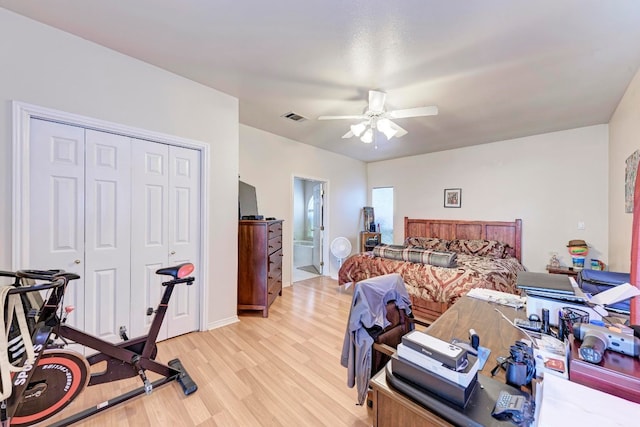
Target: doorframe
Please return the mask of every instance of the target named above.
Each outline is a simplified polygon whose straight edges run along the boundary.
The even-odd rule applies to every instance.
[[[323,271],[320,276],[325,276],[329,275],[327,269],[330,269],[329,258],[329,250],[327,241],[329,234],[329,225],[330,219],[328,214],[329,210],[329,191],[330,183],[328,179],[293,173],[291,178],[290,197],[290,216],[292,225],[289,244],[290,250],[290,271],[291,285],[293,285],[293,276],[294,264],[293,259],[294,247],[294,233],[293,226],[295,218],[294,202],[295,190],[295,180],[298,179],[310,181],[314,181],[322,183],[324,192],[322,210],[323,208],[323,226],[324,228],[322,236],[322,253]]]
[[[120,135],[175,146],[193,149],[200,152],[200,219],[202,236],[209,236],[209,222],[210,200],[209,196],[210,154],[210,146],[203,142],[106,121],[76,114],[61,111],[17,101],[12,101],[13,146],[12,223],[12,270],[17,270],[29,265],[29,227],[26,215],[29,211],[30,161],[29,144],[31,119],[41,119]],[[208,290],[205,284],[209,282],[209,266],[203,261],[209,259],[209,239],[201,238],[199,244],[200,258],[196,270],[196,279],[201,285],[199,289],[199,331],[205,330],[208,323]]]

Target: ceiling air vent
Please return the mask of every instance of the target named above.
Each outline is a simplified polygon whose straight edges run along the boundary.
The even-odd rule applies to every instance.
[[[280,117],[291,120],[295,122],[302,122],[308,120],[307,118],[303,116],[293,112],[289,112],[284,114]]]

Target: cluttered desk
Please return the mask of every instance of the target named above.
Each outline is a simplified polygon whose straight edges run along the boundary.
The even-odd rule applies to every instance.
[[[608,313],[590,303],[584,305],[572,298],[572,292],[568,287],[559,307],[529,304],[530,297],[554,299],[555,294],[539,296],[524,289],[542,282],[543,293],[553,286],[567,286],[559,280],[566,280],[573,291],[582,297],[568,277],[526,272],[519,279],[524,297],[488,295],[464,296],[424,331],[414,331],[404,337],[391,361],[371,379],[374,427],[436,425],[500,426],[517,425],[523,426],[586,425],[636,425],[640,411],[640,340],[621,324],[620,317],[612,321]]]

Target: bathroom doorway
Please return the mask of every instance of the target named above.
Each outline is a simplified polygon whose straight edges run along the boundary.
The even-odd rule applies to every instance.
[[[325,182],[306,178],[294,177],[293,192],[293,263],[292,282],[313,278],[323,274],[324,206],[324,196]]]

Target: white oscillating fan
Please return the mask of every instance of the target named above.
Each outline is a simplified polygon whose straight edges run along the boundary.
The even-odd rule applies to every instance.
[[[338,266],[340,266],[343,259],[350,255],[352,249],[352,245],[348,239],[344,237],[337,237],[331,242],[330,249],[331,253],[338,259]]]

